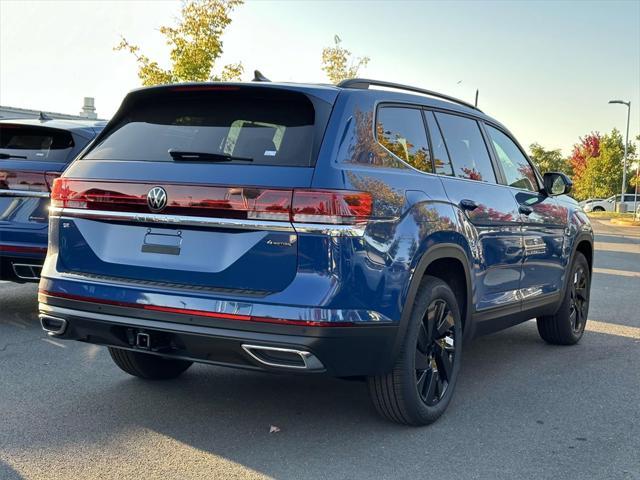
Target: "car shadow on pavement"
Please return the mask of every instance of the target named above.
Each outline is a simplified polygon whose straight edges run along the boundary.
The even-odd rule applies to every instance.
[[[30,413],[30,435],[23,440],[19,432],[23,425],[16,417],[9,427],[13,451],[31,451],[54,457],[60,453],[82,446],[85,451],[95,448],[95,455],[99,455],[104,445],[124,441],[132,435],[152,436],[154,445],[171,440],[173,454],[176,448],[195,449],[217,458],[222,458],[271,476],[295,477],[303,473],[300,469],[305,462],[317,463],[327,456],[343,456],[347,444],[351,455],[363,459],[370,458],[376,443],[422,437],[425,441],[449,431],[461,422],[478,423],[482,409],[492,409],[496,399],[522,387],[514,384],[514,375],[521,378],[542,367],[563,350],[545,345],[537,336],[534,325],[526,324],[495,335],[477,339],[467,347],[455,398],[444,417],[429,429],[415,429],[392,424],[378,418],[368,399],[366,383],[316,376],[268,374],[196,365],[177,380],[165,382],[144,381],[130,377],[116,369],[103,348],[94,356],[93,365],[85,365],[75,372],[71,382],[77,387],[67,391],[56,407],[63,413],[57,415],[47,404]],[[94,347],[68,342],[76,361]],[[97,381],[85,387],[83,379],[87,375],[98,377]],[[273,425],[279,432],[270,433]]]

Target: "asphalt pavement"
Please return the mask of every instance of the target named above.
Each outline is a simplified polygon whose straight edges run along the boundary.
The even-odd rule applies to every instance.
[[[640,479],[640,229],[612,226],[604,221],[593,221],[597,231],[595,265],[588,329],[579,345],[568,347],[549,346],[539,338],[534,321],[474,341],[463,353],[463,363],[455,397],[446,414],[434,425],[424,428],[409,428],[388,423],[376,416],[363,383],[319,377],[268,375],[195,364],[182,378],[168,382],[146,382],[127,376],[112,363],[105,348],[47,338],[38,327],[36,285],[0,284],[0,479],[206,479],[251,478],[308,479],[434,478],[453,479]]]

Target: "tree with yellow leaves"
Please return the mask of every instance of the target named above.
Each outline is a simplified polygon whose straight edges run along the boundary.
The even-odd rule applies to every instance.
[[[348,50],[341,46],[342,39],[336,34],[334,37],[334,46],[330,47],[324,48],[322,54],[322,68],[332,83],[336,84],[343,80],[357,77],[360,68],[365,67],[370,61],[369,57],[352,57],[352,53]]]
[[[221,38],[226,28],[231,22],[230,14],[234,8],[242,4],[244,0],[188,0],[183,3],[180,20],[177,26],[161,26],[160,31],[166,38],[166,42],[170,49],[171,68],[166,70],[160,67],[158,63],[140,52],[140,47],[132,44],[124,37],[114,49],[127,51],[135,56],[138,66],[138,75],[144,86],[193,81],[228,81],[239,80],[244,68],[241,63],[230,64],[223,66],[219,73],[213,73],[216,62],[223,54],[223,43]]]

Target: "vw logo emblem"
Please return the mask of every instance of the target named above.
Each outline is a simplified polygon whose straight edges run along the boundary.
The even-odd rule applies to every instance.
[[[147,195],[147,201],[149,208],[152,212],[158,212],[162,210],[166,207],[167,203],[167,193],[165,189],[161,187],[157,186],[149,191]]]

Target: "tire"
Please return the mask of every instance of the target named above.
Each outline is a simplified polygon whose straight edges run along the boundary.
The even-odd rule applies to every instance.
[[[391,372],[382,375],[372,376],[367,379],[370,397],[378,413],[388,420],[405,425],[422,426],[433,423],[443,414],[452,398],[460,366],[462,341],[462,325],[459,308],[454,293],[446,283],[435,277],[425,276],[420,285],[413,307],[407,330],[399,355]]]
[[[595,207],[591,210],[594,212],[603,212],[606,210],[602,207]]]
[[[551,344],[558,345],[572,345],[577,343],[583,335],[587,323],[590,291],[590,272],[589,265],[584,255],[580,252],[576,252],[571,268],[567,286],[563,300],[558,310],[554,315],[542,316],[537,318],[537,328],[542,339]]]
[[[115,364],[121,369],[130,375],[149,380],[163,380],[176,378],[191,366],[193,362],[182,360],[172,359],[145,353],[131,351],[113,347],[108,347],[109,352]]]

